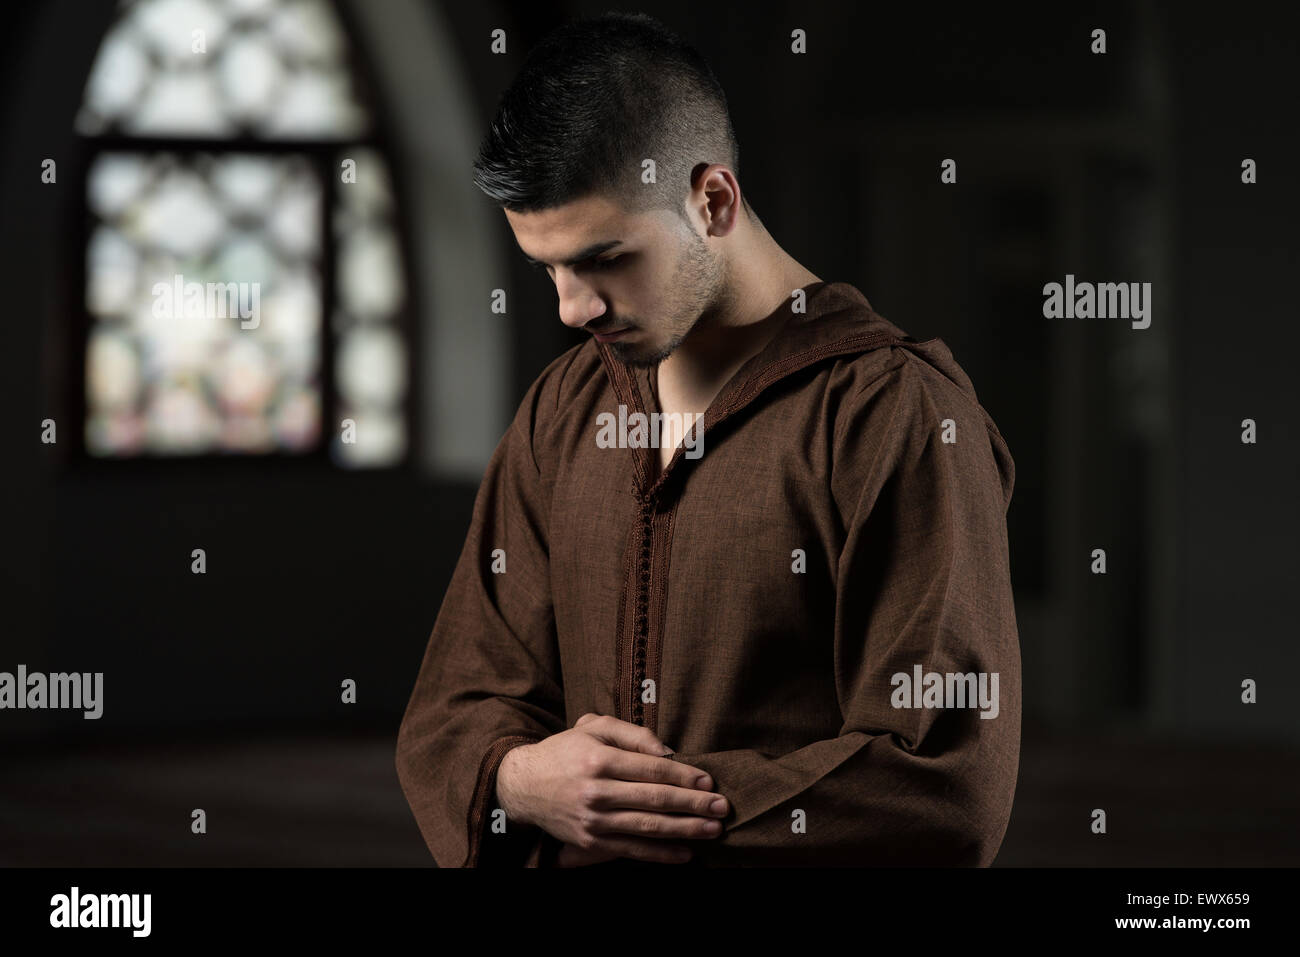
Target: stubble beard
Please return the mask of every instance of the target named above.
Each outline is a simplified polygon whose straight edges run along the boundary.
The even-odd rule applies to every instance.
[[[707,243],[687,226],[689,236],[675,270],[674,295],[669,304],[669,312],[672,317],[666,324],[670,333],[667,343],[649,352],[646,347],[615,341],[609,345],[615,359],[631,367],[651,368],[661,363],[701,324],[705,325],[723,310],[727,301],[727,273],[725,261],[710,254]]]

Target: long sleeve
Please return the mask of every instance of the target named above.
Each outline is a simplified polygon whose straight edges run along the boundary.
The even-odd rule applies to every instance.
[[[550,489],[534,454],[534,440],[540,417],[556,402],[552,375],[559,359],[530,388],[488,466],[476,499],[468,534],[433,629],[397,738],[396,763],[399,780],[423,836],[438,866],[535,866],[544,847],[544,831],[506,821],[505,834],[492,832],[496,775],[502,759],[511,748],[539,740],[565,729],[563,694],[549,579],[547,532]]]
[[[1018,766],[1020,727],[1020,657],[1009,571],[1005,520],[1015,469],[1000,437],[971,397],[922,361],[906,354],[902,362],[852,396],[835,427],[836,455],[832,489],[844,517],[845,539],[835,572],[834,678],[842,720],[838,733],[779,756],[751,749],[675,754],[674,759],[707,770],[733,807],[720,838],[693,842],[698,862],[711,865],[989,865],[998,851],[1010,814]],[[996,717],[977,708],[894,707],[915,701],[894,676],[914,677],[917,665],[923,673],[998,673]],[[954,443],[940,440],[949,418],[955,427]]]

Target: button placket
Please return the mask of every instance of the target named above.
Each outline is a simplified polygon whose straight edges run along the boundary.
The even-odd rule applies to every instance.
[[[631,697],[633,721],[641,724],[644,719],[644,704],[642,700],[642,686],[646,676],[646,661],[649,636],[649,597],[652,573],[652,562],[654,502],[652,494],[643,494],[640,499],[639,516],[641,536],[640,558],[637,579],[633,637],[634,647]]]

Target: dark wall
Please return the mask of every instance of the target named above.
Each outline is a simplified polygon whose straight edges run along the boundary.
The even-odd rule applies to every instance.
[[[1300,647],[1294,639],[1300,517],[1296,495],[1300,482],[1300,391],[1294,369],[1300,346],[1295,281],[1300,274],[1300,248],[1295,221],[1300,205],[1300,185],[1291,166],[1300,145],[1300,132],[1292,118],[1300,53],[1300,15],[1249,4],[1229,17],[1207,14],[1170,17],[1173,49],[1177,50],[1177,249],[1184,334],[1176,358],[1183,484],[1178,488],[1184,562],[1180,628],[1187,637],[1178,684],[1184,691],[1180,707],[1188,726],[1203,734],[1228,738],[1238,729],[1300,736],[1300,724],[1285,676],[1300,670]],[[1246,676],[1260,682],[1259,707],[1242,709],[1237,688]],[[1249,156],[1259,164],[1258,184],[1246,188],[1239,183],[1241,161]],[[1257,421],[1258,445],[1242,445],[1239,439],[1245,417]]]

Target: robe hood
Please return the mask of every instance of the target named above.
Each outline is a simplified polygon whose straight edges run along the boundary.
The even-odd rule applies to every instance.
[[[703,424],[706,433],[760,398],[764,391],[775,383],[817,363],[903,347],[959,388],[980,409],[1002,484],[1005,507],[1009,507],[1015,480],[1014,460],[993,419],[980,404],[972,381],[957,363],[949,347],[938,336],[919,341],[876,311],[861,291],[849,283],[821,281],[804,286],[804,312],[793,311],[788,303],[779,308],[788,312],[788,319],[763,349],[744,364],[721,391],[705,415]],[[617,393],[630,396],[637,389],[628,368],[615,358],[607,345],[597,343],[601,358]]]

